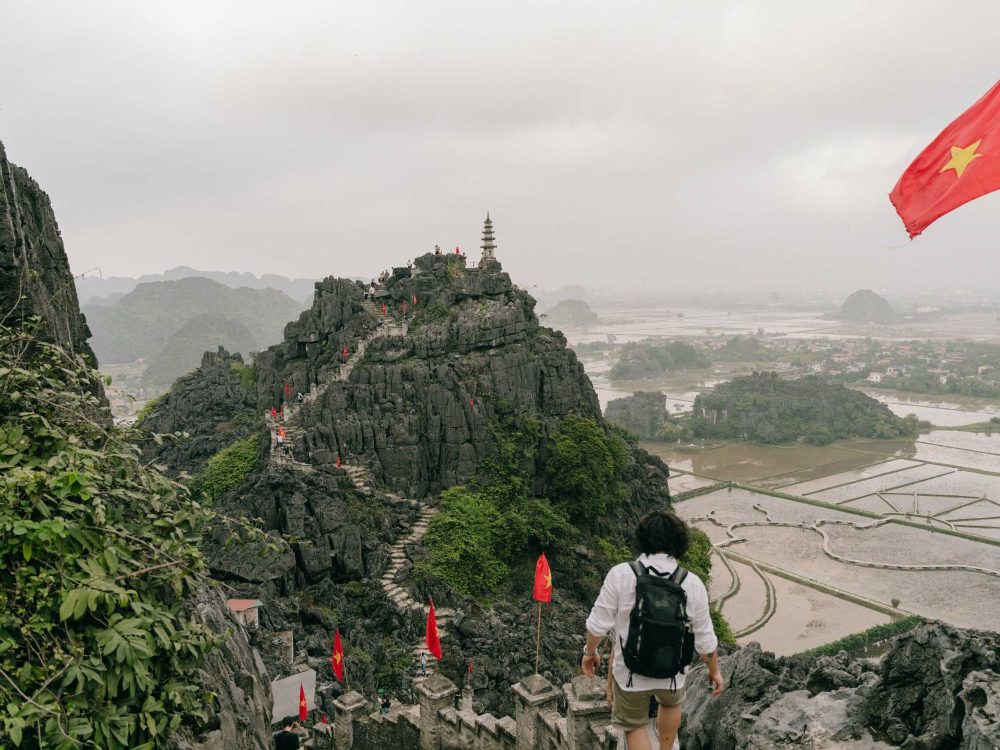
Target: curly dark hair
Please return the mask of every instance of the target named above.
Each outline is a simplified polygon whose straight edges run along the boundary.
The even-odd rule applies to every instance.
[[[661,510],[657,510],[649,513],[642,518],[636,528],[634,542],[637,552],[644,554],[666,553],[678,559],[686,553],[690,545],[690,534],[687,524],[672,512]]]

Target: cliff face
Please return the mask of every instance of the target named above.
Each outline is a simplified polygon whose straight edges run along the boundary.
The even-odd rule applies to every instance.
[[[426,255],[416,260],[415,269],[397,268],[386,284],[387,296],[371,310],[364,307],[362,285],[330,278],[318,284],[314,306],[286,328],[284,343],[258,356],[258,392],[262,405],[277,404],[284,384],[304,393],[315,383],[327,383],[322,396],[303,413],[304,446],[315,461],[332,463],[337,456],[369,466],[376,477],[402,493],[420,497],[469,480],[491,446],[490,424],[505,417],[530,412],[540,416],[545,431],[570,413],[602,420],[596,396],[581,365],[561,334],[539,325],[531,296],[516,288],[497,263],[470,270],[459,257]],[[335,381],[332,366],[340,362],[345,345],[350,356],[364,337],[376,328],[383,300],[390,315],[401,317],[405,303],[410,324],[405,336],[383,336],[368,345],[364,359],[353,370],[348,382]]]
[[[87,341],[90,332],[80,309],[68,260],[48,196],[25,170],[8,162],[4,148],[0,142],[0,318],[9,325],[35,315],[43,319],[43,337],[82,357],[92,366],[96,366],[96,359]]]
[[[862,750],[983,750],[1000,747],[1000,634],[962,630],[931,622],[895,640],[881,662],[841,655],[814,659],[795,657],[776,659],[753,643],[725,659],[723,669],[729,689],[720,698],[710,698],[704,679],[689,679],[681,741],[688,750],[799,748]]]

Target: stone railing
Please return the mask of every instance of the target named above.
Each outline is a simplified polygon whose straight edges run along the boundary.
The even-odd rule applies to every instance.
[[[603,679],[580,676],[558,689],[540,675],[535,674],[512,686],[516,716],[498,718],[490,714],[476,714],[472,708],[471,688],[465,688],[460,708],[455,705],[460,688],[440,674],[433,674],[415,686],[419,696],[419,705],[394,708],[387,716],[371,713],[371,705],[356,691],[349,692],[334,701],[336,750],[358,750],[412,747],[427,750],[624,750],[624,744],[609,726],[610,715]],[[558,711],[561,701],[566,705],[565,716]]]

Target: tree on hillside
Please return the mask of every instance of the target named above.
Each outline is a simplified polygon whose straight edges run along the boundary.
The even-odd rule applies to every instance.
[[[550,436],[547,445],[548,455],[545,466],[552,501],[574,520],[588,522],[606,513],[622,499],[621,475],[628,461],[628,450],[624,441],[615,434],[607,434],[594,419],[568,416],[563,421],[558,430]]]

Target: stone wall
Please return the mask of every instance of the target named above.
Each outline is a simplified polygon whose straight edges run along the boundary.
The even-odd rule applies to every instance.
[[[606,703],[603,679],[580,676],[558,689],[537,673],[514,685],[515,716],[498,718],[489,713],[477,714],[472,707],[472,690],[466,687],[460,706],[456,705],[459,688],[441,674],[433,674],[417,686],[419,705],[396,708],[387,716],[367,713],[371,707],[357,692],[349,693],[334,701],[336,750],[408,750],[413,747],[422,750],[615,750],[619,747],[616,735],[609,731],[610,711]],[[566,704],[565,714],[558,710],[560,703]]]

